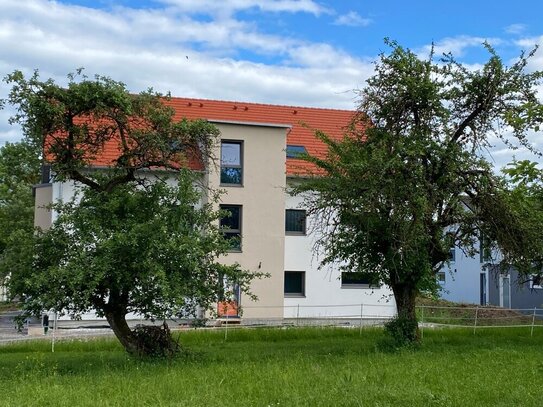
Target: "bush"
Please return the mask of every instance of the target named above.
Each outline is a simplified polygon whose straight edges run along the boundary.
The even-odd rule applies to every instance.
[[[177,354],[180,350],[180,345],[172,338],[170,330],[167,324],[165,322],[160,326],[138,326],[133,331],[133,335],[137,345],[137,356],[141,357],[158,358],[171,358]]]
[[[418,343],[419,335],[417,319],[399,315],[385,323],[385,331],[393,341],[393,345],[397,347],[402,347]]]

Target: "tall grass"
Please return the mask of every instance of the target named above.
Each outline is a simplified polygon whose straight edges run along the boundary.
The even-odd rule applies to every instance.
[[[308,328],[304,329],[287,329],[231,330],[225,342],[223,331],[195,331],[180,333],[180,340],[186,350],[184,355],[173,361],[147,362],[129,359],[114,340],[69,341],[57,342],[55,354],[50,353],[50,344],[42,341],[0,347],[0,406],[389,406],[543,406],[543,393],[539,384],[543,373],[543,329],[537,329],[531,338],[527,329],[496,330],[490,329],[473,333],[464,329],[425,330],[423,344],[417,349],[394,351],[382,345],[383,335],[381,330],[331,329]]]

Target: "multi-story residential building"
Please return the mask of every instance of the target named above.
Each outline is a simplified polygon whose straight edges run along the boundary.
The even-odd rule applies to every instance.
[[[340,272],[337,267],[319,268],[319,256],[314,249],[316,224],[319,220],[306,215],[302,197],[288,195],[289,186],[301,181],[308,172],[307,163],[297,158],[298,153],[323,154],[327,149],[315,136],[315,130],[320,130],[333,137],[340,138],[353,118],[355,111],[183,98],[172,98],[168,103],[176,110],[176,118],[205,119],[215,124],[221,132],[221,142],[215,155],[221,160],[204,175],[209,186],[224,190],[221,206],[231,212],[233,216],[222,221],[228,235],[240,237],[239,245],[221,260],[228,263],[237,261],[243,268],[268,273],[270,277],[253,282],[252,291],[260,299],[255,303],[241,294],[235,301],[243,307],[243,320],[281,320],[285,318],[390,317],[396,312],[392,292],[386,286],[370,287],[367,281]],[[509,275],[498,275],[483,266],[488,261],[480,255],[470,257],[458,248],[452,248],[450,261],[437,276],[442,288],[441,296],[451,301],[480,304],[492,304],[506,307],[525,306],[539,306],[543,304],[541,284],[530,282],[515,285],[514,272]],[[36,187],[36,212],[35,225],[46,229],[54,220],[55,214],[44,209],[48,203],[58,200],[69,200],[74,194],[74,183],[49,182],[49,177],[46,173],[43,182]],[[106,162],[105,157],[115,157],[115,151],[106,150],[96,164],[102,167]],[[226,312],[230,316],[238,311],[236,306]]]
[[[323,154],[326,148],[314,135],[315,130],[320,130],[333,137],[341,137],[353,118],[355,111],[180,98],[172,98],[168,103],[176,110],[176,118],[205,119],[215,124],[220,131],[221,141],[216,155],[221,161],[215,166],[211,165],[205,176],[209,187],[224,189],[221,206],[233,214],[223,222],[227,235],[239,237],[239,245],[221,260],[227,263],[236,262],[246,269],[267,273],[270,277],[252,282],[252,292],[258,296],[258,302],[253,302],[241,294],[237,300],[242,306],[244,320],[281,320],[285,318],[330,317],[389,317],[395,314],[394,298],[386,286],[370,287],[365,280],[346,274],[342,275],[336,267],[319,268],[319,258],[313,249],[314,241],[311,225],[320,220],[306,216],[302,198],[288,195],[288,187],[308,174],[307,163],[297,158],[297,154],[306,151],[312,154]],[[74,193],[74,183],[51,182],[40,185],[36,190],[36,226],[46,227],[54,221],[55,214],[47,211],[43,205],[53,201],[70,199]],[[116,152],[104,151],[104,156],[114,156]]]

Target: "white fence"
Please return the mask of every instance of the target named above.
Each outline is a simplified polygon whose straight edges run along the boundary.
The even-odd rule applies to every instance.
[[[240,323],[247,326],[301,326],[316,325],[355,326],[381,325],[396,315],[396,306],[389,304],[362,304],[353,304],[305,305],[299,304],[280,307],[243,306],[244,314],[239,322],[232,318],[221,318],[222,324]],[[421,305],[416,307],[417,315],[421,329],[436,327],[446,327],[469,328],[474,330],[486,328],[508,328],[527,327],[533,336],[534,329],[543,327],[543,308],[510,309],[488,306],[475,306],[471,305],[458,306]],[[267,312],[271,314],[282,312],[283,318],[249,318],[248,315],[253,315],[256,310],[262,315]]]
[[[465,306],[453,307],[426,305],[417,307],[417,311],[420,325],[423,329],[427,326],[444,327],[472,328],[474,333],[477,329],[486,328],[513,328],[526,327],[530,329],[530,334],[533,335],[534,328],[539,328],[543,327],[543,309],[535,307],[533,308],[513,309],[485,306]]]

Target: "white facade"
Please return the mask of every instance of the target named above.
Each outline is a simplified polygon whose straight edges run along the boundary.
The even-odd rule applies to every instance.
[[[304,289],[304,295],[285,295],[284,302],[284,318],[362,318],[367,319],[376,318],[388,318],[394,316],[396,312],[396,307],[392,292],[388,287],[372,288],[367,287],[342,285],[341,274],[337,267],[327,266],[319,269],[320,261],[319,257],[315,250],[315,236],[310,232],[315,228],[310,225],[319,220],[308,218],[307,223],[307,229],[309,233],[304,235],[285,235],[285,271],[305,272]],[[285,199],[286,203],[286,209],[303,209],[303,198],[298,196],[294,197],[287,194]]]

